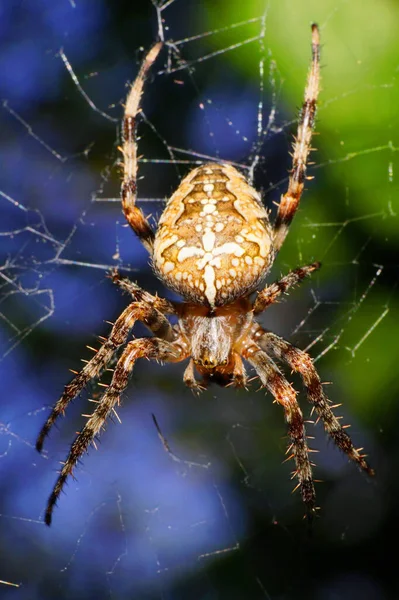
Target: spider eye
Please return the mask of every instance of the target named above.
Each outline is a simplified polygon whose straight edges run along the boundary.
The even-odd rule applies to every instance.
[[[222,366],[226,366],[228,363],[228,359],[224,359],[220,361],[218,361],[215,357],[211,357],[207,356],[209,357],[205,357],[200,361],[199,361],[201,365],[207,368],[214,368]]]
[[[217,365],[216,360],[215,360],[210,357],[211,358],[204,358],[203,361],[203,365],[207,367],[214,367]]]
[[[209,369],[212,369],[218,366],[219,363],[215,356],[213,356],[207,353],[206,355],[198,359],[198,363],[202,366]]]

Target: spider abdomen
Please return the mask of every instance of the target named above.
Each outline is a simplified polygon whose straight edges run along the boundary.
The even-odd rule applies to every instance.
[[[159,227],[155,237],[153,263],[158,276],[171,288],[188,300],[198,303],[219,306],[231,303],[237,298],[251,292],[265,276],[273,260],[272,237],[267,213],[257,192],[248,184],[243,176],[233,166],[210,163],[192,170],[169,200],[159,222]]]

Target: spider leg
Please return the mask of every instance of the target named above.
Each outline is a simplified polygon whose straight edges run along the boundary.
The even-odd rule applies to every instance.
[[[155,296],[144,290],[128,278],[121,277],[117,269],[114,269],[110,274],[113,283],[132,296],[135,301],[144,302],[152,306],[164,314],[176,314],[174,304],[166,299]]]
[[[69,384],[65,387],[64,392],[53,408],[47,420],[40,431],[36,444],[36,449],[41,452],[44,441],[58,417],[64,413],[69,403],[78,395],[91,379],[97,377],[110,361],[117,349],[126,342],[129,333],[137,320],[142,321],[154,334],[167,340],[172,340],[174,336],[171,325],[164,315],[150,305],[136,302],[129,305],[122,313],[113,326],[108,338],[93,357]]]
[[[281,198],[274,227],[274,247],[277,252],[280,248],[287,234],[289,226],[297,210],[303,190],[306,172],[306,165],[311,147],[312,132],[315,120],[316,104],[319,91],[320,69],[320,48],[319,31],[317,25],[312,24],[312,60],[306,86],[304,102],[299,117],[298,127],[293,149],[293,155],[292,170],[290,174],[287,192]]]
[[[324,392],[320,378],[309,354],[297,348],[275,334],[268,332],[264,332],[256,341],[264,350],[272,352],[278,358],[285,361],[294,371],[298,372],[301,376],[307,392],[307,397],[309,401],[313,406],[318,416],[323,422],[325,430],[339,448],[364,471],[369,475],[374,475],[374,471],[368,464],[365,459],[365,455],[355,448],[350,437],[335,415],[329,401]]]
[[[278,297],[293,286],[301,282],[306,277],[310,275],[314,271],[320,268],[321,264],[316,262],[311,264],[295,269],[279,280],[267,286],[258,293],[253,305],[253,311],[255,315],[259,314],[268,308],[272,304],[276,302]]]
[[[294,457],[296,468],[293,475],[297,477],[302,499],[306,506],[308,518],[311,519],[316,509],[315,501],[316,497],[312,473],[312,467],[309,457],[311,451],[308,447],[303,415],[296,399],[296,392],[285,378],[271,358],[257,346],[252,345],[243,352],[243,356],[255,369],[260,378],[262,383],[271,393],[277,402],[283,406],[288,429],[288,433],[291,443],[288,449],[289,458]]]
[[[150,68],[156,59],[162,47],[162,42],[157,42],[149,51],[145,57],[138,74],[133,84],[127,97],[123,122],[123,144],[121,149],[123,156],[123,164],[124,174],[121,188],[122,206],[125,218],[144,246],[152,256],[154,239],[154,233],[143,213],[136,205],[137,193],[137,168],[138,170],[136,135],[136,119],[140,109],[140,102],[146,77]]]
[[[52,492],[49,497],[44,520],[47,525],[51,524],[53,509],[68,477],[72,474],[73,470],[81,456],[88,450],[89,446],[100,432],[106,420],[120,401],[120,397],[127,385],[137,358],[155,359],[164,361],[177,362],[187,357],[179,346],[157,338],[141,338],[129,342],[122,354],[117,364],[110,384],[86,424],[74,440],[65,463],[64,463]]]

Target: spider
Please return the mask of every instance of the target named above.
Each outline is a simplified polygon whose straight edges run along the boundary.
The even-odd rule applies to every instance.
[[[68,405],[92,379],[98,378],[121,345],[126,345],[116,365],[110,384],[74,441],[47,503],[45,523],[51,525],[53,509],[68,478],[82,455],[88,450],[119,403],[137,359],[144,358],[167,362],[189,360],[183,376],[184,384],[198,392],[212,382],[225,386],[245,387],[247,380],[243,359],[254,368],[262,384],[283,408],[290,442],[287,454],[296,461],[294,474],[310,519],[316,510],[314,483],[303,416],[296,398],[296,392],[278,367],[276,361],[285,363],[301,376],[308,399],[332,441],[369,476],[374,473],[335,415],[310,356],[274,333],[262,328],[256,318],[290,288],[321,267],[317,262],[295,269],[279,280],[261,289],[253,300],[250,295],[261,286],[284,241],[303,192],[320,81],[320,47],[318,26],[312,24],[312,58],[293,148],[292,168],[286,193],[281,197],[275,221],[272,225],[260,196],[239,171],[229,164],[209,163],[194,169],[186,176],[167,203],[155,233],[137,204],[137,162],[136,123],[145,80],[164,43],[158,42],[148,52],[127,97],[123,121],[123,179],[121,189],[122,208],[127,221],[150,255],[155,272],[164,284],[182,296],[184,302],[173,302],[150,294],[116,272],[111,275],[114,282],[134,299],[114,323],[110,334],[93,357],[66,387],[41,430],[36,445],[39,453],[52,426]],[[154,336],[126,341],[137,319],[142,322]],[[177,316],[177,325],[172,325],[166,315]]]

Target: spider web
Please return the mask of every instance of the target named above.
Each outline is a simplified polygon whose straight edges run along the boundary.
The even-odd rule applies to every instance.
[[[326,1],[321,8],[315,1],[199,3],[176,0],[108,3],[80,0],[41,2],[3,8],[1,179],[0,183],[2,260],[0,270],[1,363],[3,390],[0,419],[2,480],[0,589],[3,597],[36,598],[382,598],[395,597],[395,584],[379,558],[397,519],[394,502],[395,485],[387,479],[398,463],[395,441],[396,358],[397,258],[397,67],[394,56],[397,9],[382,1],[376,14],[371,3]],[[320,24],[323,46],[323,83],[309,184],[286,242],[274,266],[271,280],[299,265],[321,259],[323,270],[264,315],[263,324],[312,354],[333,403],[345,402],[340,410],[358,446],[364,445],[379,475],[375,484],[365,480],[326,440],[321,427],[308,425],[309,434],[315,435],[317,492],[322,509],[311,538],[302,520],[300,496],[291,494],[290,463],[281,464],[286,446],[284,416],[254,380],[248,392],[213,387],[197,399],[182,385],[182,365],[139,364],[118,414],[123,423],[109,424],[98,449],[87,455],[57,507],[51,530],[43,525],[44,507],[59,465],[89,409],[86,397],[97,398],[102,390],[95,384],[68,409],[67,416],[53,433],[42,457],[33,450],[37,432],[68,379],[68,369],[80,369],[79,358],[90,358],[86,345],[99,347],[95,335],[108,335],[106,319],[114,320],[127,303],[106,275],[115,266],[154,294],[172,296],[151,273],[146,253],[123,222],[118,195],[120,172],[118,144],[123,101],[145,50],[160,36],[167,44],[146,85],[140,129],[139,203],[156,221],[165,200],[189,169],[208,160],[226,160],[242,169],[261,191],[271,212],[287,184],[290,148],[310,56],[310,26],[313,19]],[[299,398],[305,414],[310,414],[302,393]],[[288,373],[298,390],[301,383]]]

